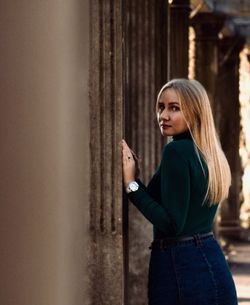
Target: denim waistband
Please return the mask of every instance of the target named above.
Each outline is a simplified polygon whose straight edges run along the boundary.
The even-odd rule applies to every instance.
[[[201,242],[201,241],[209,238],[214,237],[214,236],[213,232],[207,232],[209,233],[195,234],[191,236],[190,236],[170,237],[158,239],[155,239],[151,244],[149,248],[150,249],[164,249],[168,247],[168,246],[172,246],[181,244],[185,243],[184,244],[191,242],[195,242],[197,244]]]

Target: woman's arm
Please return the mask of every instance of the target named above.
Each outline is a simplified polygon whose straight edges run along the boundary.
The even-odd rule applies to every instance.
[[[160,167],[161,193],[160,195],[161,199],[161,204],[153,199],[147,192],[145,188],[140,187],[136,192],[132,192],[128,194],[130,200],[152,224],[165,233],[177,235],[182,229],[185,223],[190,199],[190,178],[189,169],[187,161],[183,159],[175,149],[171,143],[165,146]]]

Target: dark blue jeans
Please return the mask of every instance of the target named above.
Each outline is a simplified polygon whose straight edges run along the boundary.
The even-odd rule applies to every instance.
[[[229,268],[222,251],[218,243],[212,235],[204,240],[188,241],[182,241],[174,245],[167,246],[165,249],[158,247],[152,249],[149,268],[148,295],[149,301],[149,305],[237,305],[237,299],[235,285]]]

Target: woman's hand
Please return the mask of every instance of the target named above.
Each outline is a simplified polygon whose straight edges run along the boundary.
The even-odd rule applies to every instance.
[[[138,179],[139,172],[138,159],[134,152],[130,149],[125,140],[122,140],[121,144],[122,154],[123,174],[123,180],[125,188],[127,187],[129,182],[132,181],[134,181],[137,177]]]

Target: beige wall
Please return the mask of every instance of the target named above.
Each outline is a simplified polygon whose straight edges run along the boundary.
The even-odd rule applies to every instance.
[[[0,304],[9,305],[68,305],[89,304],[86,288],[87,284],[86,265],[87,257],[89,209],[89,126],[88,103],[88,22],[88,0],[32,1],[2,1],[0,5],[0,99],[1,103],[0,136],[0,246]]]

